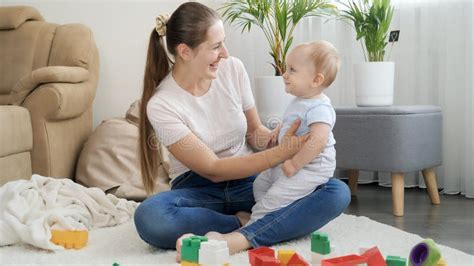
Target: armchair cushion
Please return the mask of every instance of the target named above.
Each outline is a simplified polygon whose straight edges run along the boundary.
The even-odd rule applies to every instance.
[[[10,98],[9,103],[16,105],[21,105],[26,97],[37,87],[41,84],[48,83],[77,83],[82,82],[88,79],[89,75],[89,71],[81,67],[53,66],[43,67],[33,71],[28,75],[22,78],[14,87],[10,94]]]
[[[84,114],[88,109],[92,108],[92,102],[96,92],[94,91],[83,83],[48,83],[42,85],[34,90],[24,101],[23,106],[36,114],[34,115],[40,115],[50,121],[55,121],[74,118]]]
[[[50,56],[48,65],[53,66],[78,66],[89,70],[94,67],[95,61],[93,60],[96,55],[94,54],[95,46],[92,31],[84,25],[80,24],[64,24],[66,25],[61,25],[56,28],[54,39],[52,43]]]
[[[0,132],[0,157],[3,157],[31,150],[33,141],[32,138],[32,130],[30,116],[28,110],[22,107],[14,106],[0,106],[0,119],[1,123]]]
[[[0,30],[4,30],[15,29],[23,23],[28,20],[33,20],[42,21],[44,20],[37,10],[31,7],[25,6],[13,6],[9,7],[3,7],[0,11]]]

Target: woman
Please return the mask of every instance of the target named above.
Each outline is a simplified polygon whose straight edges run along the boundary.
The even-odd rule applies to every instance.
[[[218,14],[210,8],[195,2],[188,2],[181,5],[168,19],[162,16],[157,19],[157,24],[150,37],[145,74],[141,108],[140,139],[142,177],[146,189],[151,194],[157,167],[157,151],[148,142],[155,134],[159,141],[170,150],[170,163],[171,191],[160,193],[145,200],[137,209],[135,215],[135,224],[140,237],[148,243],[159,248],[179,248],[179,238],[187,233],[225,239],[232,254],[251,247],[266,246],[303,236],[321,227],[342,213],[349,203],[350,194],[346,184],[334,178],[307,196],[282,209],[267,215],[246,227],[242,227],[249,220],[249,213],[255,203],[252,190],[253,180],[258,173],[277,165],[290,158],[299,150],[308,136],[294,136],[300,121],[295,122],[279,145],[274,144],[279,129],[271,131],[262,125],[255,107],[248,77],[243,65],[238,59],[230,57],[224,44],[225,34],[223,23]],[[164,42],[166,36],[166,49],[174,56],[174,63],[167,57]],[[247,144],[256,149],[266,149],[254,154]]]

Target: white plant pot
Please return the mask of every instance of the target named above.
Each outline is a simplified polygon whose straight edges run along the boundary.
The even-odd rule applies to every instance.
[[[255,78],[255,90],[256,106],[263,124],[271,128],[275,127],[277,123],[281,122],[284,112],[289,104],[295,97],[285,91],[285,85],[281,76],[261,76]]]
[[[368,106],[389,106],[393,104],[394,78],[395,66],[394,62],[366,62],[362,63],[354,64],[354,73],[355,91],[356,105],[361,107]]]

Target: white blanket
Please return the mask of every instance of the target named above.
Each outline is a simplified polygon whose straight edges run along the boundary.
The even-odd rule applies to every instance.
[[[64,248],[50,242],[52,229],[57,230],[89,230],[95,228],[112,226],[124,223],[132,217],[137,206],[136,202],[120,199],[111,194],[106,194],[98,188],[87,188],[68,179],[56,179],[33,174],[30,180],[19,180],[10,182],[0,187],[0,246],[9,245],[24,242],[47,250],[59,250]]]

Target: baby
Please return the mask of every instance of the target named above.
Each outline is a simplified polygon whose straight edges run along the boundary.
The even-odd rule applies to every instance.
[[[310,194],[319,186],[324,184],[333,176],[336,165],[336,152],[334,147],[335,141],[332,131],[336,118],[335,112],[328,97],[322,92],[332,84],[335,79],[340,63],[338,52],[332,44],[326,41],[318,41],[299,45],[287,55],[287,69],[283,76],[287,93],[297,96],[287,108],[283,117],[283,124],[278,137],[279,142],[293,122],[297,119],[301,119],[301,124],[296,133],[297,135],[310,134],[308,140],[297,154],[292,158],[279,165],[261,173],[254,182],[254,196],[257,203],[252,209],[251,218],[247,226],[269,213],[276,211]]]

